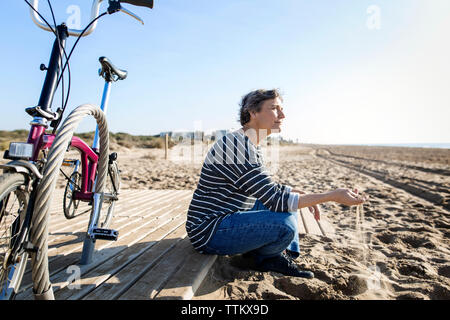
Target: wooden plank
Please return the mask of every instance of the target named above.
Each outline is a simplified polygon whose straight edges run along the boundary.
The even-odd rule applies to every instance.
[[[151,200],[141,195],[142,199],[137,205],[128,206],[124,205],[127,210],[123,210],[126,214],[122,213],[122,215],[117,217],[113,217],[112,228],[116,225],[121,228],[122,228],[135,221],[151,215],[156,215],[159,210],[163,210],[165,205],[167,209],[171,206],[172,197],[163,198],[161,197],[159,203],[156,198]],[[84,234],[86,230],[88,221],[86,219],[86,223],[79,228],[76,229],[75,232],[81,232],[83,237],[80,241],[84,241]],[[55,238],[51,238],[53,239],[49,239],[49,244],[53,244],[49,248],[49,256],[54,255],[52,251],[54,246]],[[65,242],[65,238],[56,238],[61,245],[67,245],[71,243]],[[143,211],[150,213],[151,214],[142,214]],[[67,252],[67,248],[63,250]],[[159,207],[159,209],[154,208]],[[120,210],[121,208],[117,208]]]
[[[179,215],[178,217],[147,235],[116,255],[106,261],[87,273],[83,274],[83,278],[75,284],[80,285],[80,288],[76,290],[67,288],[68,286],[60,290],[55,293],[55,298],[59,300],[67,300],[80,299],[86,295],[107,280],[111,278],[115,281],[117,279],[123,284],[123,280],[117,274],[117,273],[152,247],[158,243],[166,236],[185,222],[183,215]],[[100,296],[104,299],[104,294]],[[133,276],[137,276],[134,272]],[[114,287],[115,290],[119,289]]]
[[[178,243],[176,247],[163,257],[154,267],[149,270],[132,286],[123,294],[119,298],[119,300],[142,300],[153,299],[164,285],[176,271],[177,271],[184,261],[186,257],[185,252],[192,246],[189,239],[186,237]]]
[[[81,238],[77,237],[73,239],[70,234],[66,237],[49,237],[49,251],[48,249],[50,270],[51,274],[58,272],[67,266],[61,266],[55,259],[61,259],[65,261],[63,257],[74,252],[79,251],[81,252],[82,244],[84,240],[86,230],[89,216],[85,216],[82,221],[84,223],[80,225],[73,231],[81,236]],[[142,193],[139,198],[142,198],[142,203],[140,202],[138,206],[132,206],[128,205],[128,210],[137,211],[133,214],[113,219],[113,225],[119,225],[116,229],[120,229],[125,226],[142,218],[142,216],[131,220],[130,217],[139,215],[142,209],[147,207],[148,205],[153,204],[153,208],[158,202],[155,200],[150,202]],[[31,286],[31,269],[28,269],[24,276],[23,284],[22,288],[26,288]],[[169,203],[171,199],[168,197],[166,202],[159,203],[160,207],[163,204]],[[147,193],[147,197],[154,192]],[[162,201],[167,199],[160,198]],[[72,264],[76,264],[75,260]],[[125,202],[124,206],[127,207]],[[81,219],[80,217],[75,219]],[[68,228],[64,228],[65,231]],[[123,237],[122,233],[120,237]]]
[[[88,272],[121,252],[131,246],[144,237],[149,233],[154,231],[170,221],[175,217],[180,214],[179,211],[174,211],[165,215],[165,220],[161,219],[160,223],[155,223],[155,220],[150,220],[144,224],[133,225],[129,228],[135,230],[122,236],[121,240],[116,242],[116,243],[103,240],[98,240],[98,248],[95,253],[92,263],[88,265],[79,265],[82,277]],[[60,272],[51,277],[51,281],[58,287],[54,289],[54,292],[63,288],[69,284],[67,280],[67,275],[65,274],[65,270],[61,270]],[[74,259],[76,260],[70,263],[65,263],[66,266],[71,265],[78,265],[80,259]],[[81,258],[81,251],[79,255]]]
[[[194,295],[217,258],[217,255],[207,255],[196,252],[192,246],[186,250],[187,257],[183,265],[170,279],[161,291],[156,295],[156,299],[175,299],[190,300]]]
[[[140,239],[146,236],[146,232],[142,232],[142,228],[147,227],[147,233],[153,231],[169,220],[165,221],[160,220],[160,223],[154,223],[155,219],[148,221],[144,224],[138,222],[136,225],[129,226],[135,230],[127,235],[121,236],[117,242],[102,241],[98,240],[96,252],[94,254],[93,262],[88,265],[79,265],[80,269],[80,275],[87,273],[98,265],[117,254]],[[54,292],[63,288],[68,285],[68,275],[66,272],[68,266],[77,265],[81,257],[81,250],[82,246],[80,245],[78,250],[74,253],[70,255],[62,256],[58,261],[58,271],[51,273],[50,280],[53,285]],[[18,295],[19,299],[33,299],[31,288]],[[173,211],[171,215],[180,215],[179,211]],[[50,270],[53,270],[52,265],[50,265]],[[170,215],[167,219],[171,219]],[[113,248],[107,248],[111,246]]]
[[[119,207],[134,205],[135,201],[140,202],[140,198],[144,196],[142,195],[148,196],[149,192],[154,194],[158,192],[156,190],[152,191],[144,190],[135,190],[135,192],[124,196],[120,194],[119,199],[116,204],[116,208],[114,216],[116,216],[117,212],[120,211]],[[53,214],[56,210],[58,214],[54,214],[51,218],[51,222],[50,227],[55,228],[61,224],[66,225],[71,222],[78,218],[78,216],[72,220],[67,220],[64,215],[62,205],[62,198],[57,205],[58,208],[51,208],[50,210]],[[91,206],[86,202],[80,202],[80,209],[87,210],[89,211],[82,215],[89,215],[91,210]]]
[[[131,224],[128,219],[124,217],[125,222],[117,227],[120,235],[118,241],[114,243],[113,242],[98,240],[96,247],[96,252],[94,255],[94,262],[87,266],[82,266],[82,273],[86,272],[94,267],[99,263],[96,258],[103,249],[112,245],[118,246],[124,242],[122,241],[130,241],[127,236],[136,232],[147,225],[157,226],[164,222],[162,218],[173,210],[178,210],[178,214],[181,207],[180,203],[189,198],[190,194],[189,192],[181,192],[187,195],[183,198],[178,198],[177,202],[171,203],[172,209],[169,209],[165,207],[162,209],[167,209],[166,212],[145,221],[143,218],[155,215],[156,210],[152,210],[147,212],[146,216],[138,217],[139,219],[135,221],[135,224]],[[65,248],[65,255],[60,255],[57,260],[50,263],[51,280],[52,284],[55,280],[60,285],[68,284],[63,282],[68,279],[68,275],[65,273],[67,266],[74,265],[78,263],[81,256],[82,243],[76,243]],[[21,299],[31,295],[31,291],[21,293],[19,299]],[[32,284],[31,281],[31,274],[29,274],[29,283],[27,287],[30,288]],[[110,256],[115,252],[114,248],[109,250]],[[174,191],[172,196],[180,192]],[[123,250],[126,247],[122,247]],[[60,287],[54,289],[59,289]]]
[[[300,210],[297,211],[298,215],[298,233],[301,234],[306,234],[306,230],[304,226],[303,219],[302,219]]]
[[[58,189],[55,192],[50,209],[50,214],[52,221],[57,222],[65,221],[69,221],[64,217],[63,210],[63,194],[64,190]],[[122,190],[119,194],[119,199],[116,206],[126,197],[127,201],[129,201],[134,197],[140,194],[136,192],[141,190],[133,190],[134,192],[130,190],[125,190],[123,193]],[[79,202],[79,211],[82,209],[89,209],[90,211],[90,206],[88,202]],[[145,191],[149,192],[146,189]]]
[[[135,190],[135,192],[131,194],[126,198],[120,197],[116,205],[114,217],[121,217],[120,211],[124,209],[128,211],[133,207],[134,207],[138,204],[142,204],[148,201],[147,206],[151,208],[150,204],[157,204],[164,199],[160,197],[165,194],[166,197],[170,198],[172,197],[171,192],[164,192],[164,194],[161,194],[161,190]],[[62,204],[60,207],[61,212],[60,212],[58,217],[52,217],[49,227],[50,231],[58,229],[62,225],[66,227],[66,229],[70,227],[80,217],[77,217],[72,220],[68,220],[63,216],[62,209]],[[84,216],[89,216],[89,214],[85,214]],[[90,206],[88,206],[89,209],[90,211]],[[50,210],[53,211],[53,208]]]
[[[320,221],[317,222],[321,230],[323,235],[330,238],[334,238],[335,236],[335,230],[334,228],[329,221],[327,221],[322,215]]]
[[[309,210],[308,208],[301,208],[300,211],[304,226],[307,234],[319,235],[323,235],[322,232],[313,215]]]
[[[119,240],[127,236],[128,233],[132,233],[143,228],[144,227],[149,224],[156,225],[163,223],[166,219],[166,216],[172,212],[178,212],[180,205],[176,203],[172,203],[171,201],[167,201],[159,204],[160,208],[156,209],[156,206],[153,206],[153,210],[148,210],[145,215],[137,216],[140,212],[137,213],[128,217],[123,217],[118,225],[114,228],[119,231]],[[97,251],[101,249],[114,244],[114,243],[106,241],[98,240]],[[82,243],[75,243],[72,247],[76,248],[69,252],[77,251],[81,252]],[[55,267],[55,263],[51,259],[50,268],[52,271]],[[69,251],[70,244],[61,250],[66,253]],[[74,261],[70,264],[75,264],[79,261]],[[65,261],[64,257],[61,258]],[[179,199],[183,201],[183,198]],[[120,244],[120,241],[116,242]],[[81,241],[85,240],[83,238]],[[117,220],[116,223],[119,223]]]
[[[125,292],[133,285],[152,267],[165,256],[165,254],[175,247],[176,244],[186,236],[185,224],[183,223],[157,243],[122,269],[100,285],[92,292],[83,297],[84,300],[111,300],[116,299]]]
[[[59,217],[51,217],[50,221],[49,230],[50,234],[56,230],[60,231],[71,230],[76,230],[75,228],[79,225],[80,221],[85,221],[82,219],[89,219],[91,208],[91,206],[88,206],[87,203],[83,203],[84,207],[81,209],[88,209],[88,212],[82,215],[72,219],[68,220],[65,217],[62,210],[62,205],[61,210]],[[116,205],[114,216],[115,217],[117,216],[116,213],[124,208],[129,208],[130,206],[129,202],[143,196],[137,193],[137,195],[126,200],[119,199]],[[87,221],[85,227],[87,229]],[[53,241],[49,238],[49,242]]]
[[[49,242],[49,255],[52,256],[52,248],[57,246],[57,244],[67,244],[68,238],[72,238],[74,233],[83,233],[86,231],[88,222],[89,221],[90,211],[82,216],[70,220],[66,220],[63,216],[64,221],[60,224],[55,223],[54,221],[50,221],[50,227]],[[126,208],[129,210],[133,209],[137,207],[135,204],[131,205],[119,200],[117,204],[116,203],[115,213]],[[114,214],[113,223],[120,221],[116,214]],[[146,201],[142,199],[142,202],[137,203],[141,205],[145,205]]]

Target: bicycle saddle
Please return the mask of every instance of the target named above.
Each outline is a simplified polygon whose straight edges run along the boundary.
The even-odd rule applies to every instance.
[[[103,77],[108,82],[126,79],[127,75],[127,71],[119,69],[112,64],[110,60],[106,57],[100,57],[99,60],[100,64],[101,63],[102,67],[99,71],[99,75]]]

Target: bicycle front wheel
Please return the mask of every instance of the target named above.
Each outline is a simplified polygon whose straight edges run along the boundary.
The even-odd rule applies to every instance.
[[[19,237],[24,223],[28,204],[29,195],[25,187],[26,180],[24,175],[19,173],[6,173],[0,177],[0,299],[7,300],[14,298],[19,289],[26,266],[28,257],[28,253],[23,250],[21,241],[25,241],[25,239]]]

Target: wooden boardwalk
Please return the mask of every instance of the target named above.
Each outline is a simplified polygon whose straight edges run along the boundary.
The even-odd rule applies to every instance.
[[[119,240],[115,241],[97,240],[93,262],[88,265],[79,265],[83,243],[90,212],[67,221],[62,212],[63,190],[57,190],[53,199],[49,230],[49,260],[50,278],[56,300],[86,299],[91,300],[134,299],[191,299],[217,258],[213,255],[203,255],[195,252],[189,241],[185,229],[186,213],[192,196],[193,190],[129,190],[121,190],[120,199],[116,205],[115,214],[111,227],[119,231]],[[299,232],[332,237],[333,229],[324,218],[318,224],[308,210],[300,210]],[[33,299],[30,260],[17,299]]]

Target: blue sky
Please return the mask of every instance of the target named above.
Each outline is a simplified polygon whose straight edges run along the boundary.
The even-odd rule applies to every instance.
[[[72,84],[67,114],[78,105],[88,102],[99,105],[104,82],[97,75],[99,56],[107,56],[118,66],[130,71],[127,79],[113,84],[108,112],[110,131],[140,134],[153,134],[169,130],[192,130],[199,127],[204,130],[237,128],[238,103],[243,94],[258,88],[279,88],[284,94],[286,119],[281,134],[286,137],[309,143],[340,143],[345,144],[435,142],[450,142],[448,120],[450,116],[450,44],[448,40],[450,0],[398,0],[394,1],[332,0],[303,1],[299,0],[232,0],[226,1],[198,0],[188,1],[172,0],[156,1],[154,10],[123,4],[146,21],[144,26],[121,12],[102,18],[93,34],[81,40],[71,60]],[[2,76],[0,82],[2,95],[0,129],[9,130],[28,127],[30,119],[23,108],[37,104],[44,76],[38,65],[48,63],[53,35],[34,26],[26,2],[19,0],[4,0],[6,9],[0,12]],[[82,26],[89,21],[91,0],[52,0],[58,22],[67,21],[71,15],[66,10],[72,5],[80,6]],[[89,118],[81,124],[78,131],[93,131],[94,121]],[[50,19],[46,1],[40,0],[40,8],[46,18]],[[55,109],[61,102],[59,91],[54,100]],[[74,42],[74,37],[68,39],[69,49]],[[369,8],[377,8],[378,17]],[[378,23],[379,28],[374,28],[373,21]],[[104,2],[101,12],[107,7]]]

